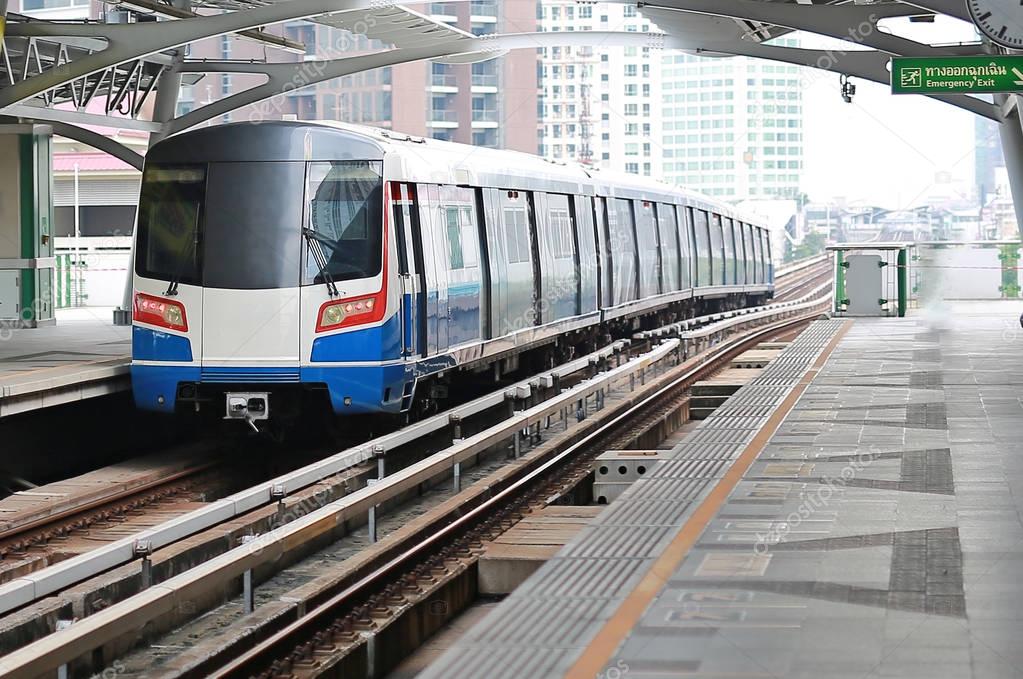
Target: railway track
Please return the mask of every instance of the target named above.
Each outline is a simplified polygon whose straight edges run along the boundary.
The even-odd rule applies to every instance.
[[[774,302],[784,302],[799,298],[819,286],[831,280],[833,276],[833,264],[830,255],[820,255],[796,264],[779,274]]]
[[[68,550],[66,539],[101,530],[111,525],[137,522],[141,513],[156,509],[165,515],[174,504],[184,506],[207,482],[215,483],[215,464],[210,461],[213,452],[209,446],[197,446],[183,454],[184,462],[180,462],[177,453],[164,452],[90,473],[70,481],[19,493],[17,510],[7,514],[0,524],[0,583],[77,553]],[[830,259],[826,256],[818,256],[794,263],[779,271],[777,302],[792,301],[812,290],[830,276]],[[690,321],[692,327],[712,322],[712,317]],[[61,542],[55,548],[47,547],[55,541]],[[0,613],[6,611],[0,600]]]
[[[579,474],[588,473],[587,453],[580,452],[582,443],[593,444],[593,435],[606,441],[626,430],[614,430],[628,420],[627,429],[643,429],[637,414],[645,407],[647,418],[663,419],[661,411],[650,411],[651,398],[658,397],[658,408],[678,409],[686,386],[722,361],[768,335],[789,332],[819,314],[826,301],[813,300],[770,311],[759,329],[746,332],[741,338],[721,342],[721,333],[715,330],[716,346],[705,341],[703,352],[690,357],[683,334],[613,369],[606,364],[623,360],[625,355],[620,349],[598,357],[588,357],[574,370],[605,371],[566,391],[546,387],[557,395],[544,402],[531,393],[523,404],[528,407],[501,423],[472,435],[460,430],[464,413],[448,413],[442,420],[421,423],[426,429],[468,436],[459,443],[387,476],[371,486],[358,487],[357,474],[367,481],[383,457],[377,452],[396,449],[404,436],[404,444],[416,439],[411,432],[397,432],[388,442],[374,444],[372,450],[351,451],[346,460],[336,457],[275,483],[266,484],[230,501],[235,507],[244,506],[260,515],[239,528],[240,512],[228,518],[235,524],[231,537],[241,537],[238,533],[261,534],[254,542],[221,552],[199,562],[181,574],[163,580],[122,601],[114,603],[62,631],[44,638],[0,660],[0,668],[14,676],[29,676],[75,662],[85,655],[90,671],[102,671],[95,663],[98,648],[127,650],[126,634],[135,643],[140,623],[168,616],[168,601],[209,602],[209,589],[218,593],[214,597],[222,600],[224,591],[233,592],[240,576],[266,568],[271,561],[286,566],[311,550],[302,545],[317,545],[335,536],[340,525],[347,534],[346,523],[356,527],[364,516],[399,500],[440,476],[459,473],[459,468],[486,451],[509,446],[509,437],[522,446],[526,430],[531,438],[541,439],[541,423],[549,424],[553,417],[572,432],[553,448],[552,456],[531,454],[504,472],[500,482],[489,483],[485,493],[472,501],[456,502],[438,522],[422,520],[403,533],[412,533],[405,542],[374,551],[377,557],[361,556],[361,566],[348,572],[342,590],[327,598],[339,598],[350,610],[341,617],[356,626],[350,629],[344,621],[338,628],[333,621],[327,628],[349,633],[358,628],[363,615],[388,597],[396,601],[401,588],[390,581],[383,589],[385,599],[372,599],[369,588],[382,583],[402,568],[420,577],[439,568],[436,560],[463,558],[467,542],[451,542],[455,547],[440,549],[438,539],[450,539],[454,531],[467,531],[469,517],[492,530],[514,521],[523,511],[512,507],[499,510],[492,500],[510,497],[501,487],[524,489],[519,483],[535,484],[542,477],[555,484],[573,483]],[[609,428],[584,434],[576,429],[579,425],[594,428],[597,417],[570,426],[571,413],[579,411],[578,404],[583,403],[583,413],[592,411],[597,403],[607,401],[610,388],[620,393],[600,418],[626,408]],[[245,656],[245,665],[225,667],[226,674],[243,673],[274,655],[274,661],[292,656],[278,644],[255,659]],[[622,387],[623,379],[635,384],[637,380],[663,385],[658,392],[640,402]],[[121,570],[133,568],[138,576],[138,539],[130,543],[131,557],[119,564],[107,553],[107,566],[120,565]],[[196,534],[197,516],[185,515],[173,527],[179,537]],[[542,498],[549,496],[552,486],[540,486],[522,497]],[[732,323],[737,328],[754,324],[752,317],[739,317],[714,323]],[[0,589],[0,604],[15,591],[6,585]],[[172,541],[152,546],[142,559],[154,558],[152,549],[174,545]],[[507,391],[491,403],[490,408],[505,402]],[[540,381],[557,383],[560,376],[546,375]],[[681,368],[666,365],[685,355]],[[294,513],[289,522],[281,523],[283,513]],[[180,616],[172,616],[164,625],[180,622]],[[204,604],[194,603],[195,612],[205,610]],[[556,470],[560,483],[547,478]],[[213,522],[201,529],[209,531],[218,524]],[[294,647],[308,649],[306,640]],[[646,386],[635,393],[651,393]],[[203,674],[217,668],[204,666]],[[216,510],[225,515],[223,503]],[[420,558],[414,567],[409,559]],[[467,558],[471,559],[472,537]],[[222,662],[231,660],[229,652]],[[700,347],[698,340],[691,348]]]
[[[213,480],[218,462],[211,458],[212,446],[199,444],[144,457],[127,463],[112,465],[69,480],[17,493],[5,502],[8,507],[0,524],[0,575],[5,581],[48,564],[58,555],[63,558],[76,550],[68,542],[114,524],[124,526],[149,509],[156,508],[173,513],[177,505],[182,513],[183,506]]]
[[[491,495],[457,518],[441,510],[414,534],[405,536],[390,550],[397,553],[303,616],[219,669],[209,671],[213,677],[258,677],[262,679],[330,676],[350,669],[349,658],[363,664],[363,676],[379,676],[393,667],[370,652],[364,661],[359,649],[370,644],[361,632],[374,631],[381,634],[400,617],[409,615],[417,602],[429,602],[431,595],[470,572],[481,552],[483,543],[492,540],[524,517],[570,493],[589,475],[594,459],[606,450],[627,448],[681,409],[688,399],[687,390],[694,383],[709,376],[747,349],[808,323],[817,314],[809,314],[766,326],[724,343],[699,358],[667,370],[638,395],[624,400],[596,427],[581,437],[574,436],[560,446],[553,442],[545,454],[538,454],[531,465],[522,465],[514,474],[506,476],[502,485],[493,487]]]

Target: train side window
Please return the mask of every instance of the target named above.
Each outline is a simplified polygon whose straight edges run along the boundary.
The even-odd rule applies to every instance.
[[[410,245],[414,239],[412,223],[414,212],[416,208],[411,185],[393,181],[391,185],[391,198],[393,209],[394,228],[398,253],[398,265],[400,274],[407,274],[415,272],[418,268]]]
[[[530,247],[526,213],[524,208],[505,208],[503,212],[504,222],[508,251],[508,261],[511,264],[530,262]]]
[[[474,210],[470,207],[462,207],[459,209],[461,241],[463,245],[462,254],[463,258],[464,268],[476,268],[479,264],[479,256],[478,258],[479,247]]]
[[[445,208],[445,214],[447,233],[447,237],[449,248],[449,265],[452,270],[464,268],[461,227],[459,216],[459,209],[454,207]]]
[[[574,257],[574,247],[572,231],[571,217],[567,209],[552,208],[549,213],[553,256],[557,259],[565,259]]]

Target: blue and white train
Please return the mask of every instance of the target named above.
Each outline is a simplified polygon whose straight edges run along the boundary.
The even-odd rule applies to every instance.
[[[412,137],[378,129],[328,123],[276,122],[229,124],[177,135],[156,144],[148,153],[143,178],[135,241],[132,379],[137,407],[167,413],[201,410],[253,425],[271,417],[287,419],[319,401],[338,414],[408,413],[436,406],[462,377],[497,379],[527,364],[534,367],[590,349],[606,338],[712,311],[764,303],[774,294],[771,246],[766,229],[724,204],[652,180],[547,162],[537,157]]]

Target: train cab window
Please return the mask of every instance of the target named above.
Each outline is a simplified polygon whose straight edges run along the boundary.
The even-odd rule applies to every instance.
[[[190,284],[200,284],[200,222],[202,215],[205,191],[206,173],[203,166],[179,167],[161,167],[147,166],[142,181],[137,237],[136,271],[141,277]]]
[[[302,193],[306,167],[304,162],[218,162],[210,163],[207,172],[207,188],[202,240],[203,258],[202,275],[204,287],[237,290],[256,290],[294,288],[300,286],[302,253],[302,233],[300,228],[303,218]]]
[[[324,273],[316,260],[314,248],[322,248],[327,273],[336,281],[369,278],[379,275],[382,265],[382,210],[383,196],[382,163],[374,161],[309,162],[306,193],[307,213],[307,252],[305,266],[305,284],[324,283]]]

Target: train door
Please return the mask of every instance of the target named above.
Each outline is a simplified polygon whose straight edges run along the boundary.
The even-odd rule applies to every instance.
[[[569,196],[561,194],[548,194],[538,193],[533,195],[537,201],[537,221],[540,226],[538,240],[542,261],[542,293],[544,317],[543,322],[548,323],[577,315],[579,305],[578,256],[573,215]]]
[[[720,215],[711,213],[710,232],[711,256],[713,258],[712,271],[712,285],[716,286],[726,284],[725,256],[723,232],[721,219]]]
[[[748,224],[743,224],[743,231],[746,237],[746,285],[755,285],[757,281],[757,269],[756,265],[757,259],[756,247],[753,241],[753,227]]]
[[[724,255],[725,259],[724,269],[725,273],[725,285],[736,285],[736,251],[733,226],[733,220],[730,218],[722,218],[723,228]]]
[[[542,282],[543,268],[541,264],[539,244],[540,233],[536,210],[535,198],[532,192],[526,193],[527,209],[533,269],[533,291],[532,296],[534,325],[539,325],[546,321],[542,312]]]
[[[458,346],[480,338],[481,322],[481,286],[479,233],[477,223],[475,194],[472,189],[446,186],[439,188],[439,202],[434,223],[437,248],[437,263],[445,269],[447,280],[447,342],[450,347]]]
[[[592,196],[575,196],[573,202],[576,228],[577,248],[579,263],[579,313],[584,314],[592,312],[599,308],[599,295],[601,268],[595,229]]]
[[[747,285],[746,268],[746,246],[744,240],[742,223],[737,220],[733,220],[736,252],[736,283],[739,285]]]
[[[426,351],[426,294],[427,286],[423,256],[423,251],[415,185],[394,182],[392,186],[392,198],[394,229],[398,248],[398,264],[402,291],[402,353],[403,357],[424,356]]]
[[[677,205],[680,249],[682,263],[680,284],[682,291],[695,287],[694,268],[695,259],[692,232],[692,209]]]
[[[529,213],[532,209],[525,192],[511,190],[500,192],[498,206],[500,218],[500,227],[495,222],[495,231],[501,230],[495,241],[504,245],[504,261],[501,267],[495,269],[503,272],[501,283],[503,301],[501,317],[495,319],[495,335],[500,336],[508,335],[535,324],[535,290],[533,277],[535,256],[531,242]]]
[[[425,292],[426,300],[426,333],[427,355],[434,355],[445,352],[448,348],[447,333],[447,276],[444,258],[442,225],[436,224],[431,207],[438,204],[439,198],[437,187],[428,185],[418,185],[420,237],[416,240],[422,245],[426,288]]]
[[[598,270],[599,274],[598,289],[599,308],[605,308],[613,306],[613,295],[612,291],[613,269],[609,232],[607,199],[599,196],[593,199],[594,215],[598,254]]]

